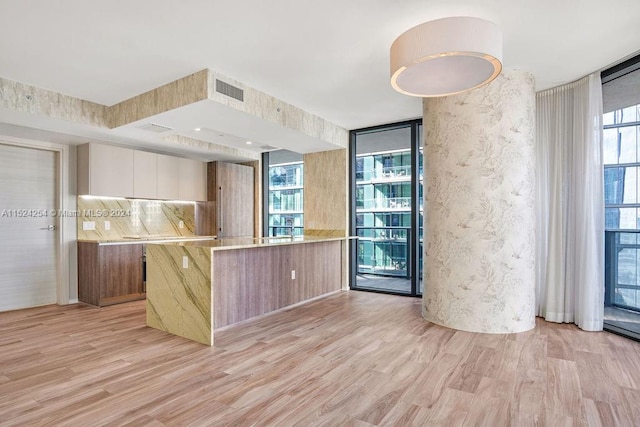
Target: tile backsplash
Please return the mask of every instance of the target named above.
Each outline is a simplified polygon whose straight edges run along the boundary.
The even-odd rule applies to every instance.
[[[79,240],[101,240],[122,239],[128,237],[146,237],[193,236],[195,232],[195,202],[174,202],[154,200],[101,198],[80,196],[78,200],[77,223]],[[92,224],[95,229],[91,230],[84,228],[91,228]]]

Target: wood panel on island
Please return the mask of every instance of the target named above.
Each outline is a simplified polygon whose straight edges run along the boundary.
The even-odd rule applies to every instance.
[[[289,238],[273,239],[263,242],[245,238],[200,242],[168,243],[149,245],[147,249],[147,261],[148,265],[146,313],[147,325],[180,336],[208,345],[213,345],[214,329],[225,327],[259,316],[339,291],[343,289],[342,276],[343,237],[326,239],[302,238],[295,240]]]

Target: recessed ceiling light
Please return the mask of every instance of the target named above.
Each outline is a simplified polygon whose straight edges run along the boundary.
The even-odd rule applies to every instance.
[[[249,145],[250,145],[254,143],[251,141],[246,141],[246,144]]]
[[[193,130],[197,132],[201,131],[201,128],[196,128]]]

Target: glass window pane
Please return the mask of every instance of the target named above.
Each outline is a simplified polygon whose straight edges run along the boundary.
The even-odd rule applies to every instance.
[[[269,166],[268,170],[269,182],[269,216],[268,221],[269,227],[268,236],[303,235],[303,158],[302,154],[284,150],[280,150],[269,153]]]
[[[636,208],[621,208],[617,210],[619,210],[620,220],[619,229],[638,229],[638,217]]]
[[[637,181],[638,167],[624,167],[623,188],[623,192],[622,199],[624,204],[637,203],[638,199],[637,188]]]
[[[619,113],[618,118],[619,116],[619,121],[616,123],[630,123],[639,121],[638,116],[638,106],[631,106],[626,108],[625,108]]]
[[[360,238],[357,247],[356,288],[374,289],[407,293],[411,293],[411,281],[408,275],[408,236],[411,225],[411,125],[370,132],[356,133],[355,143],[356,183],[355,201],[356,209],[357,234]]]
[[[638,233],[627,233],[621,232],[623,233],[619,233],[620,243],[621,244],[630,245],[634,244],[632,245],[640,244],[640,237]]]
[[[637,150],[636,130],[634,126],[630,127],[617,128],[619,142],[620,152],[619,163],[633,163],[638,161]]]
[[[618,134],[617,129],[605,129],[603,132],[603,158],[604,164],[618,164]]]
[[[615,111],[611,111],[603,115],[603,125],[607,125],[614,124]]]

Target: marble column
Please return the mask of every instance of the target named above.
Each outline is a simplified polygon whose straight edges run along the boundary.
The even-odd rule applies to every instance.
[[[305,154],[303,159],[304,163],[304,234],[308,236],[329,237],[345,237],[347,230],[348,204],[348,187],[348,153],[346,149],[332,150]]]
[[[309,237],[343,237],[348,235],[348,150],[344,149],[334,150],[304,154],[304,236]],[[350,267],[348,254],[350,241],[344,239],[342,250],[342,281],[341,286],[343,290],[349,289]]]
[[[535,246],[535,153],[534,149],[535,103],[534,78],[526,72],[505,70],[494,82],[475,90],[454,96],[424,100],[425,210],[425,289],[423,299],[423,315],[426,320],[451,328],[468,331],[490,333],[513,333],[532,329],[535,324],[535,266],[534,262]]]

